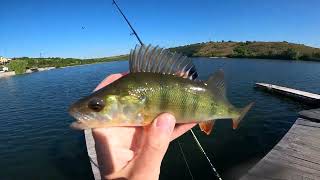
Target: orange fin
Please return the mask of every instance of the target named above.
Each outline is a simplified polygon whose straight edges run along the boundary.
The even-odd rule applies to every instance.
[[[211,121],[207,121],[199,123],[199,126],[201,130],[202,131],[206,133],[208,135],[211,133],[213,126],[215,122],[215,120],[209,120]]]
[[[233,129],[236,129],[238,126],[240,122],[244,117],[246,114],[251,108],[254,104],[254,102],[251,103],[244,108],[243,108],[239,117],[235,118],[232,119],[233,123]]]

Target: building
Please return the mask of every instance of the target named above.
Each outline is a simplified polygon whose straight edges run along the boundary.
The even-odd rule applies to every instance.
[[[9,68],[5,66],[0,66],[0,72],[5,72],[9,71]]]
[[[9,63],[9,61],[13,60],[11,59],[0,56],[0,65],[3,65]]]

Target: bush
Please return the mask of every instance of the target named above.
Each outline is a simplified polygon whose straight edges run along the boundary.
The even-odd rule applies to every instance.
[[[240,45],[235,48],[234,47],[235,56],[240,57],[244,57],[248,55],[248,51],[246,47],[244,45],[240,44]]]
[[[10,71],[15,71],[15,74],[24,74],[26,70],[27,64],[28,63],[24,60],[14,60],[12,61],[8,64],[8,66]]]
[[[302,57],[301,55],[299,59],[304,60],[311,60],[312,59],[311,55],[307,54],[303,54]]]
[[[317,52],[315,52],[311,55],[316,58],[320,58],[320,52],[315,53]]]
[[[289,59],[298,60],[299,58],[299,52],[291,48],[288,48],[287,50],[282,53],[282,54],[284,57],[285,58]]]

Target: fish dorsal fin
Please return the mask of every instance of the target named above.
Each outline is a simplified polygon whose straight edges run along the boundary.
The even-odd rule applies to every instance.
[[[193,64],[191,59],[179,53],[173,53],[166,49],[160,48],[157,46],[154,47],[150,45],[146,46],[147,45],[137,45],[133,51],[132,49],[129,58],[129,66],[130,72],[149,72],[167,74],[171,74],[183,77],[192,79],[192,76],[196,73],[195,68]]]
[[[221,70],[219,70],[210,76],[207,82],[207,84],[209,88],[216,96],[216,98],[222,98],[220,99],[226,101],[226,89],[224,79],[224,72]]]

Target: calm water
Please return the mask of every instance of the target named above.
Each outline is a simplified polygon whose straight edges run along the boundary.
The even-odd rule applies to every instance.
[[[74,101],[83,96],[88,95],[101,80],[106,76],[112,73],[127,71],[128,66],[126,61],[100,64],[59,69],[26,75],[12,77],[0,80],[0,179],[92,179],[91,171],[85,148],[84,137],[81,132],[69,129],[69,124],[73,119],[67,115],[67,107]],[[308,107],[284,98],[277,97],[258,91],[253,88],[255,82],[267,82],[297,88],[303,90],[320,93],[320,63],[310,62],[295,62],[268,60],[218,59],[199,58],[193,59],[198,69],[201,79],[207,79],[209,75],[217,69],[225,70],[228,96],[232,103],[241,107],[252,101],[257,103],[242,123],[240,128],[234,132],[231,128],[231,121],[217,121],[213,134],[209,136],[202,135],[197,127],[195,130],[199,137],[201,142],[218,170],[225,176],[229,177],[237,175],[238,168],[263,156],[276,144],[292,125],[297,117],[297,112]],[[195,179],[213,179],[213,174],[204,158],[191,138],[190,134],[185,134],[180,140]],[[164,160],[161,172],[161,179],[169,179],[178,178],[191,179],[178,149],[177,142],[173,142]]]

